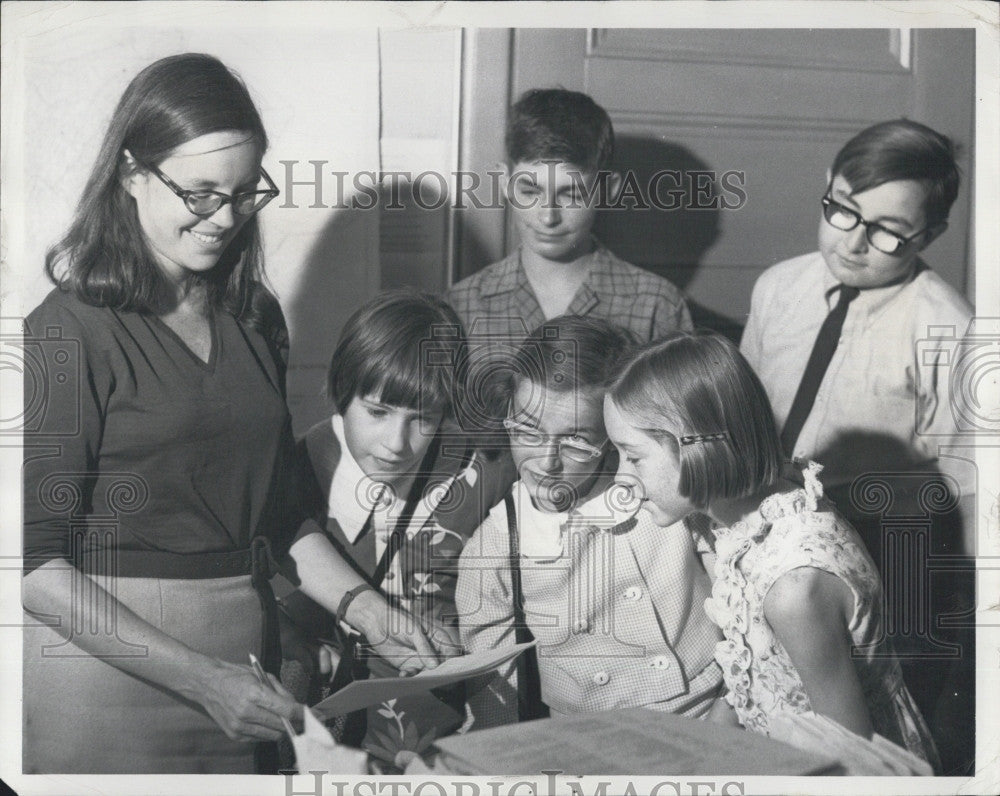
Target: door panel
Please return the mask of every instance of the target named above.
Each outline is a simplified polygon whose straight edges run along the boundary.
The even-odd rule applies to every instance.
[[[677,62],[764,65],[795,69],[866,71],[891,73],[905,71],[901,57],[901,33],[893,29],[865,29],[850,31],[850,36],[840,37],[841,31],[768,29],[716,30],[715,29],[591,29],[587,41],[588,56],[630,60],[643,59]],[[835,46],[831,46],[831,34],[835,35]]]

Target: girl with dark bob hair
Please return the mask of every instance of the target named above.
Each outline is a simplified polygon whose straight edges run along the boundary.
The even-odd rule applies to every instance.
[[[327,390],[334,413],[311,428],[300,442],[310,466],[315,497],[332,543],[364,578],[364,585],[356,591],[359,600],[374,594],[415,616],[442,657],[461,653],[454,599],[459,555],[487,509],[503,496],[495,491],[499,482],[484,475],[481,460],[453,420],[464,388],[455,367],[466,341],[461,322],[451,307],[438,297],[405,289],[383,292],[359,308],[345,323],[329,364]],[[381,677],[393,674],[376,658],[364,657],[333,616],[294,593],[282,599],[283,622],[284,683],[310,703],[347,682],[352,668],[360,666]],[[465,717],[461,687],[392,700],[334,722],[338,741],[370,750],[389,774],[393,773],[398,750],[421,751],[416,746],[458,728]],[[333,676],[328,687],[317,675],[315,650],[322,640],[320,668]],[[327,668],[326,653],[339,661],[335,671]]]
[[[727,699],[744,728],[771,735],[771,720],[786,710],[796,714],[815,710],[868,739],[876,732],[934,764],[938,759],[929,731],[902,680],[899,664],[883,639],[883,598],[880,578],[857,533],[825,498],[817,476],[822,467],[812,462],[783,471],[780,444],[771,409],[760,382],[734,345],[718,334],[675,334],[639,350],[624,366],[604,401],[608,434],[620,453],[619,478],[632,484],[656,523],[665,527],[694,512],[708,514],[717,557],[712,594],[704,607],[725,637],[715,650],[728,688]]]
[[[275,742],[302,709],[275,678],[280,661],[270,561],[291,554],[304,592],[363,632],[379,653],[418,669],[436,658],[420,628],[396,638],[386,629],[411,625],[378,594],[345,599],[363,580],[338,554],[299,501],[294,440],[284,392],[288,333],[277,301],[264,287],[257,213],[279,193],[261,165],[268,141],[257,109],[241,79],[211,55],[183,54],[158,60],[133,78],[116,109],[70,230],[48,255],[45,269],[57,286],[26,319],[26,352],[37,351],[43,368],[25,382],[26,405],[35,407],[25,430],[24,491],[24,773],[249,773],[276,770]],[[267,673],[248,667],[248,652],[259,656]]]

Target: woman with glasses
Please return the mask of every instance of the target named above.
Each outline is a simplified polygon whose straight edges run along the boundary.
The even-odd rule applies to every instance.
[[[287,333],[278,303],[264,288],[258,213],[278,192],[261,165],[268,141],[258,111],[239,78],[210,55],[184,54],[156,61],[133,78],[116,109],[70,230],[48,255],[45,269],[57,286],[26,320],[26,403],[35,419],[27,423],[24,474],[24,771],[28,773],[246,773],[274,770],[274,742],[302,710],[274,677],[279,662],[270,561],[291,551],[304,591],[332,611],[362,579],[343,561],[293,498],[296,492],[294,447],[284,393]],[[397,611],[369,600],[346,616],[386,655],[434,654],[421,632],[395,640],[386,630]],[[269,674],[247,664],[258,655]]]
[[[508,414],[505,422],[519,479],[509,496],[494,508],[469,541],[460,560],[457,601],[463,643],[469,652],[505,647],[534,637],[538,642],[538,656],[524,654],[469,696],[475,729],[543,716],[641,706],[696,717],[732,718],[721,697],[721,673],[712,656],[719,634],[700,609],[711,588],[688,529],[665,535],[614,480],[617,458],[603,426],[602,403],[607,385],[632,341],[626,332],[607,321],[591,317],[563,316],[547,322],[524,340],[510,366],[507,384]]]

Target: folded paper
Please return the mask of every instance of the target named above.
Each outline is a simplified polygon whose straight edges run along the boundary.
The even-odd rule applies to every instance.
[[[433,669],[425,670],[411,677],[377,677],[353,682],[315,705],[312,709],[321,720],[358,710],[387,701],[430,690],[488,673],[507,663],[536,642],[532,641],[514,646],[448,658]]]

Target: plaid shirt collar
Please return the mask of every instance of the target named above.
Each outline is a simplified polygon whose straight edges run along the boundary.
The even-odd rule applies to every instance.
[[[598,241],[594,238],[594,250],[582,259],[588,271],[586,279],[568,307],[567,314],[586,314],[599,300],[598,292],[594,288],[610,293],[614,291],[620,279],[615,273],[612,266],[611,253]],[[500,261],[479,287],[480,296],[485,299],[523,291],[534,298],[533,292],[521,262],[521,247]]]

